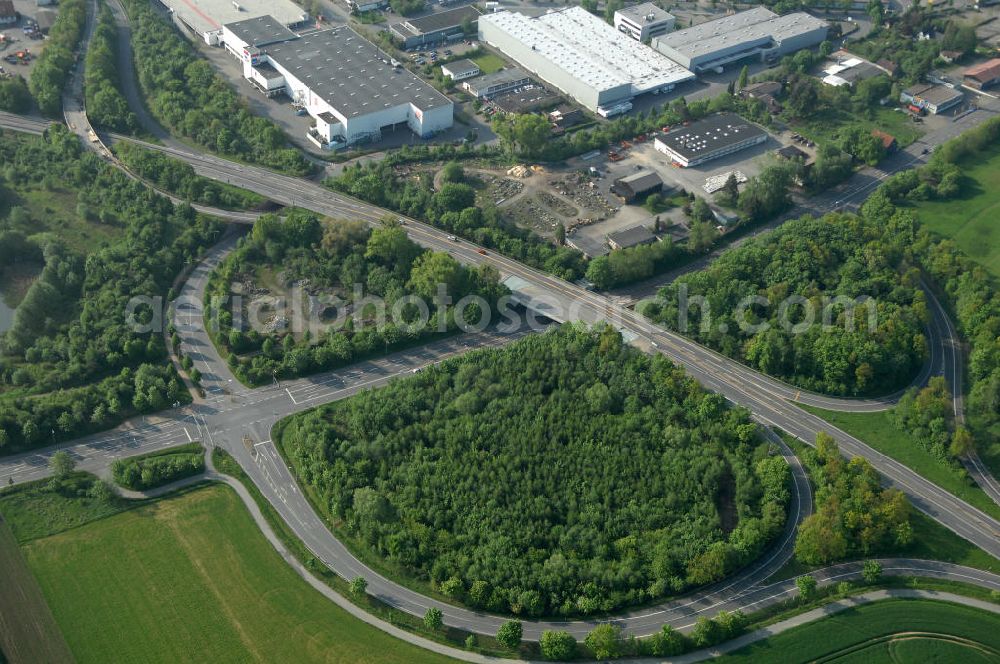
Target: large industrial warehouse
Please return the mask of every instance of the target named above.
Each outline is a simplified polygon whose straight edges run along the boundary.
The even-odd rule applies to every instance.
[[[679,83],[694,79],[693,73],[662,55],[622,33],[580,7],[576,6],[532,17],[509,11],[502,11],[481,16],[478,23],[479,39],[493,46],[552,86],[571,96],[584,106],[606,117],[631,109],[631,100],[638,95],[670,90]]]
[[[780,16],[763,7],[758,7],[655,38],[652,42],[654,48],[679,64],[697,72],[707,71],[749,58],[771,60],[802,49],[818,45],[827,38],[828,26],[826,22],[801,12]]]
[[[222,39],[223,26],[228,23],[269,16],[274,18],[277,23],[287,27],[295,27],[310,21],[310,15],[302,8],[290,0],[159,0],[175,18],[210,45],[218,45]]]
[[[337,148],[363,141],[378,141],[385,132],[406,126],[419,136],[426,138],[451,127],[453,122],[453,104],[449,99],[388,58],[380,49],[344,25],[298,36],[270,17],[262,17],[225,25],[222,38],[227,50],[242,61],[244,77],[267,95],[285,93],[304,108],[316,121],[309,133],[309,139],[324,148]]]

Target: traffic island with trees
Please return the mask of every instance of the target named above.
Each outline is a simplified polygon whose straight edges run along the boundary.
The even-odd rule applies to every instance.
[[[361,221],[320,220],[313,212],[291,208],[281,217],[271,213],[260,217],[250,233],[213,273],[208,290],[212,336],[237,378],[250,385],[327,370],[457,331],[456,306],[440,312],[434,301],[442,284],[454,305],[467,296],[481,296],[489,306],[485,313],[476,302],[463,309],[464,323],[478,324],[482,314],[493,315],[498,299],[506,293],[495,268],[487,265],[474,269],[465,267],[445,252],[430,252],[411,241],[397,219],[390,218],[374,230]]]
[[[121,91],[118,67],[118,35],[113,16],[108,6],[102,3],[97,18],[97,22],[86,53],[84,87],[87,115],[94,124],[105,128],[124,133],[134,133],[138,128],[138,119],[129,107],[128,102]]]
[[[127,489],[138,491],[145,491],[172,483],[205,472],[205,450],[199,442],[186,445],[180,446],[139,456],[115,460],[111,465],[112,476],[117,484]]]
[[[60,5],[56,19],[46,39],[46,44],[30,75],[29,88],[41,112],[45,115],[52,117],[59,116],[62,109],[62,97],[64,89],[74,69],[77,59],[76,53],[84,32],[86,21],[86,0],[64,0]]]
[[[25,270],[34,277],[15,311],[13,325],[0,339],[0,453],[9,453],[71,439],[114,426],[132,414],[158,411],[191,398],[168,361],[161,332],[142,329],[149,323],[152,330],[161,311],[154,311],[156,297],[164,298],[184,264],[194,261],[223,229],[217,220],[196,214],[190,207],[175,205],[81,147],[80,140],[61,125],[55,125],[42,138],[0,133],[0,279],[12,279]],[[137,296],[151,298],[133,309],[133,320],[129,320],[130,300]]]
[[[804,217],[728,252],[704,270],[677,279],[641,310],[647,317],[768,374],[810,390],[843,395],[880,394],[905,386],[923,365],[928,353],[924,329],[927,312],[918,272],[906,258],[904,247],[886,236],[882,227],[861,217],[832,214],[819,219]]]
[[[426,369],[414,377],[280,422],[273,436],[316,507],[358,551],[390,572],[473,607],[527,616],[595,614],[658,598],[716,581],[754,559],[784,526],[790,473],[782,457],[772,456],[745,410],[731,408],[661,356],[650,357],[625,345],[616,330],[568,325],[497,350],[477,351]]]
[[[198,56],[194,49],[160,13],[146,0],[122,0],[132,24],[132,43],[138,79],[149,109],[157,119],[173,132],[215,153],[264,166],[292,175],[303,175],[311,172],[311,167],[299,150],[290,146],[284,133],[273,121],[254,115],[232,87],[213,71],[210,64]]]

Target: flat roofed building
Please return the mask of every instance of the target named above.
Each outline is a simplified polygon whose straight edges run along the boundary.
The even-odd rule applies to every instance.
[[[909,104],[933,114],[938,114],[946,111],[960,104],[965,97],[962,92],[946,86],[921,84],[903,90],[900,96],[901,103]]]
[[[442,75],[455,81],[459,81],[477,76],[482,72],[480,68],[474,61],[467,59],[461,59],[456,61],[450,62],[441,66]]]
[[[307,111],[316,121],[309,134],[310,140],[325,147],[338,147],[368,140],[378,140],[385,130],[405,126],[424,139],[451,127],[453,122],[453,104],[448,98],[410,72],[397,65],[376,46],[346,26],[340,26],[279,41],[272,41],[277,33],[258,25],[251,29],[239,22],[225,28],[226,48],[242,61],[245,78],[268,95],[284,92]],[[262,39],[269,43],[261,47],[252,46],[243,38]]]
[[[1000,59],[992,59],[979,65],[972,67],[965,71],[964,76],[964,83],[976,89],[982,89],[991,87],[1000,83]]]
[[[269,16],[282,26],[295,27],[310,21],[310,14],[290,0],[160,0],[170,11],[176,19],[211,45],[218,45],[222,40],[222,30],[224,25],[261,17]]]
[[[493,46],[552,86],[571,96],[587,108],[597,112],[629,100],[641,94],[671,90],[676,84],[694,79],[694,74],[683,67],[615,29],[597,17],[578,6],[549,12],[535,18],[509,11],[501,11],[479,17],[479,39]]]
[[[656,138],[653,145],[656,150],[670,157],[672,161],[683,167],[695,166],[739,151],[767,141],[768,133],[758,126],[733,113],[726,112],[712,115]]]
[[[614,28],[643,43],[648,43],[652,38],[660,36],[669,32],[673,29],[675,22],[674,16],[651,2],[646,2],[616,11],[614,15]]]
[[[480,16],[480,12],[472,4],[456,8],[402,21],[389,26],[391,34],[402,42],[403,48],[409,49],[451,40],[460,39],[464,34],[464,26],[467,22],[475,25]]]
[[[297,39],[299,36],[270,16],[263,16],[227,24],[223,26],[221,44],[237,58],[254,57],[259,54],[261,48],[276,43]]]
[[[696,72],[710,70],[750,58],[773,60],[790,53],[817,45],[826,39],[829,26],[826,22],[802,12],[780,16],[761,6],[704,23],[653,39],[652,46],[671,59]]]
[[[607,241],[610,248],[614,250],[622,250],[642,245],[655,244],[659,239],[654,235],[644,226],[639,225],[608,234]]]
[[[473,96],[477,98],[489,98],[515,89],[531,83],[531,78],[527,73],[518,68],[511,68],[476,78],[476,80],[463,83],[463,88]]]

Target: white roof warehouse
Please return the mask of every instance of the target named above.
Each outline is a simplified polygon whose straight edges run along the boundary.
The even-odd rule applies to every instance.
[[[453,104],[449,99],[402,67],[394,66],[389,57],[374,45],[346,26],[296,35],[269,16],[224,25],[223,41],[227,50],[243,62],[243,75],[264,93],[284,92],[302,105],[316,122],[309,135],[310,139],[330,148],[366,140],[379,140],[384,130],[404,125],[423,138],[453,126]]]
[[[820,44],[827,36],[828,26],[826,22],[801,12],[780,16],[762,6],[740,12],[655,38],[652,42],[653,47],[671,59],[696,72],[709,70],[748,58],[771,59]]]
[[[592,111],[610,107],[632,99],[638,95],[669,90],[679,83],[694,79],[693,73],[664,56],[619,31],[580,7],[573,7],[532,17],[509,11],[502,11],[481,16],[478,25],[480,39],[498,49],[546,82],[572,97]]]

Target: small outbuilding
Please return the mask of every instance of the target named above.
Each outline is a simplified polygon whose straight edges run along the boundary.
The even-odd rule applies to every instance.
[[[620,250],[643,245],[653,244],[657,242],[658,238],[644,226],[639,225],[608,234],[607,239],[609,247],[613,250]]]
[[[659,175],[649,170],[643,170],[634,174],[615,180],[611,188],[611,192],[619,196],[627,203],[638,201],[644,201],[647,196],[654,193],[659,193],[663,188],[663,182]]]

